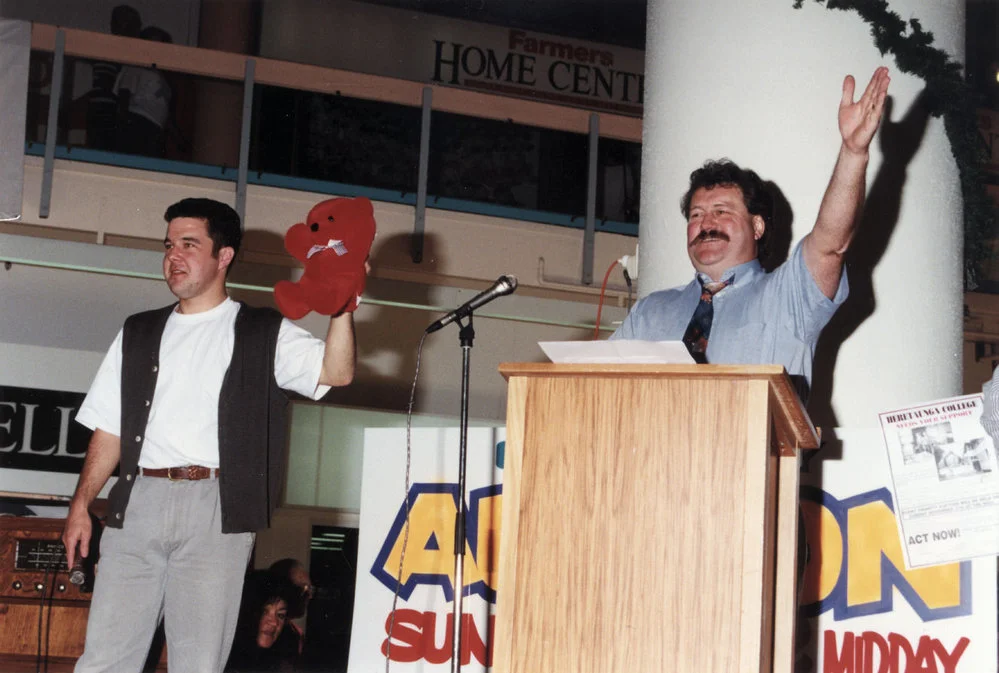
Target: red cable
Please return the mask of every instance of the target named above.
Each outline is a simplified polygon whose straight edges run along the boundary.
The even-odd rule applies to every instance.
[[[597,340],[599,337],[601,314],[606,288],[610,274],[614,267],[619,263],[616,259],[608,268],[603,281],[600,294],[596,319],[596,323],[594,333],[593,340]]]

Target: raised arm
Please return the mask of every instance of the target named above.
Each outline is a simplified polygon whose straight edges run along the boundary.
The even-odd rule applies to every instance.
[[[80,557],[87,557],[92,533],[92,526],[88,511],[90,506],[102,489],[118,464],[120,457],[120,437],[96,428],[91,438],[76,490],[71,501],[62,538],[66,551],[68,565],[72,566],[76,557],[78,544]]]
[[[354,376],[356,364],[356,345],[353,315],[353,309],[331,319],[325,341],[325,349],[321,374],[319,380],[319,384],[333,386],[345,386],[351,383]],[[364,269],[365,277],[371,273],[371,267],[367,258],[364,263]],[[357,291],[359,304],[363,283]]]
[[[803,243],[803,252],[806,265],[820,289],[829,298],[834,297],[840,281],[844,256],[854,233],[857,218],[864,202],[869,147],[880,122],[890,79],[887,68],[881,66],[875,72],[860,99],[854,103],[855,81],[849,74],[844,80],[838,118],[842,141],[831,179],[824,195],[814,227]]]
[[[356,362],[355,332],[352,312],[347,312],[331,319],[325,341],[325,350],[321,374],[319,380],[319,384],[334,386],[346,386],[353,380]]]

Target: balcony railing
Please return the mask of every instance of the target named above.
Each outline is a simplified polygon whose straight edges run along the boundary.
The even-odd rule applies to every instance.
[[[32,59],[26,151],[46,157],[45,172],[49,177],[56,157],[234,181],[237,208],[242,216],[248,183],[343,195],[365,195],[378,200],[415,206],[413,256],[418,259],[426,207],[581,228],[584,232],[582,283],[593,283],[592,250],[595,231],[637,235],[641,124],[638,118],[486,93],[215,51],[36,24],[32,28]],[[152,81],[167,89],[168,118],[158,126],[141,119],[131,128],[129,110],[97,110],[102,102],[94,74],[102,68],[116,72],[119,93],[129,79]],[[45,216],[48,196],[43,192],[40,215]]]

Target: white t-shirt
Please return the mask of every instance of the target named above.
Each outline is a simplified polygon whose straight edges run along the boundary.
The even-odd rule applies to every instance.
[[[169,85],[161,73],[154,69],[131,66],[124,66],[119,73],[114,88],[116,95],[123,89],[130,90],[129,104],[128,108],[130,112],[143,116],[160,128],[164,128],[169,114],[170,101],[172,93]]]
[[[219,467],[218,432],[218,409],[221,386],[232,357],[235,334],[235,321],[240,305],[227,297],[221,304],[207,311],[193,314],[170,313],[161,339],[157,379],[139,465],[146,468],[160,468],[190,465]],[[331,387],[318,384],[326,343],[284,318],[280,328],[275,357],[275,380],[280,387],[313,399],[321,398]],[[97,428],[120,437],[121,403],[122,330],[120,330],[109,350],[75,419],[92,430]]]

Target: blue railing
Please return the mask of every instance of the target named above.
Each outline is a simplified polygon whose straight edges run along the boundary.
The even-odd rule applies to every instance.
[[[99,150],[76,146],[57,145],[54,158],[210,179],[236,183],[238,172],[236,168]],[[247,177],[250,184],[317,193],[346,196],[364,196],[374,201],[416,205],[417,193],[301,177],[251,171]],[[427,205],[437,209],[581,229],[585,227],[584,217],[447,197],[428,196]],[[596,231],[637,237],[637,224],[610,220],[597,220]],[[44,157],[45,144],[28,141],[25,146],[26,155]]]

